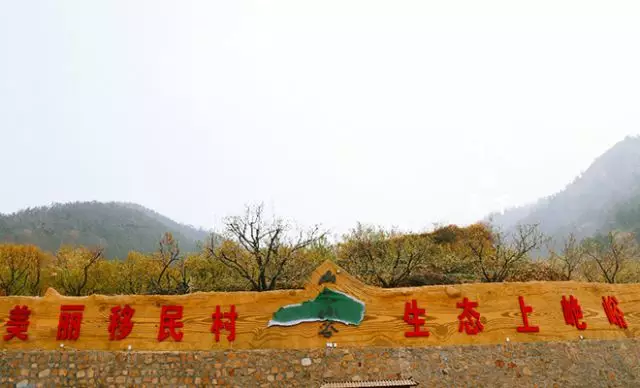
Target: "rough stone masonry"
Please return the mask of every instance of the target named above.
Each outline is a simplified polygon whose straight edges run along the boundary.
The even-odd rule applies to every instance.
[[[232,387],[318,387],[324,382],[411,378],[420,383],[420,387],[443,387],[478,386],[485,387],[640,387],[640,340],[604,341],[584,340],[572,342],[555,342],[523,344],[483,345],[389,349],[380,348],[347,349],[333,348],[310,350],[263,350],[198,352],[123,352],[63,350],[57,351],[0,351],[0,387],[54,387],[62,386],[85,387],[154,387],[158,386],[185,387],[223,386]]]

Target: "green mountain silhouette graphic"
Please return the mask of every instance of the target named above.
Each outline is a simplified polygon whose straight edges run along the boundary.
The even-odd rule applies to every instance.
[[[358,325],[364,318],[365,307],[364,303],[344,293],[325,288],[313,300],[307,301],[301,303],[284,306],[277,310],[268,324],[268,326],[292,326],[303,322],[322,321],[331,321],[340,322],[349,325]]]

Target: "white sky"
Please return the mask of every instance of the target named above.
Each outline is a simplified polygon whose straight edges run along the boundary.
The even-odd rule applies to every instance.
[[[24,207],[74,200],[120,200],[137,202],[182,222],[208,227],[217,226],[223,216],[241,212],[245,203],[263,201],[277,213],[306,225],[317,223],[342,233],[359,221],[411,229],[430,227],[433,222],[470,223],[501,207],[526,203],[562,189],[596,157],[626,135],[640,133],[640,1],[515,1],[423,1],[237,1],[88,1],[0,1],[0,212],[12,212]]]

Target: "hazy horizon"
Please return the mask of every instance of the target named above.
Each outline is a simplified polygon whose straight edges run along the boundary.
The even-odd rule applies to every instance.
[[[10,213],[24,208],[71,201],[126,201],[140,204],[182,223],[217,229],[223,216],[241,213],[245,204],[264,202],[270,212],[306,225],[319,223],[339,233],[361,222],[418,230],[440,223],[468,224],[504,208],[530,203],[564,188],[600,155],[626,136],[640,134],[640,51],[634,48],[640,39],[640,2],[540,1],[529,4],[504,1],[471,2],[294,1],[217,3],[208,1],[0,2],[0,123],[4,190],[0,191],[0,213]]]

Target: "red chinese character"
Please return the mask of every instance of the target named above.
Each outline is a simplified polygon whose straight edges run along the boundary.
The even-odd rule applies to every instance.
[[[582,310],[577,298],[570,294],[568,301],[564,295],[563,295],[561,303],[566,324],[574,326],[579,330],[585,330],[587,326],[587,322],[580,322],[579,320],[583,318]]]
[[[224,329],[228,331],[227,340],[231,342],[235,340],[235,322],[238,316],[235,310],[235,305],[230,305],[230,312],[222,314],[220,310],[220,306],[216,306],[216,311],[212,314],[213,324],[212,322],[211,332],[215,334],[215,338],[216,342],[219,342],[220,335],[220,331]],[[223,318],[228,320],[227,322],[223,322]]]
[[[57,336],[57,340],[76,340],[79,338],[80,330],[83,314],[85,307],[84,305],[62,305],[60,308],[60,312]]]
[[[602,304],[605,312],[608,318],[610,324],[618,325],[621,328],[627,328],[627,324],[624,318],[624,314],[618,306],[618,302],[615,296],[607,296],[606,298],[602,296]]]
[[[15,306],[9,313],[9,318],[5,325],[7,334],[3,337],[5,341],[8,341],[15,337],[23,341],[27,340],[28,336],[27,332],[29,323],[29,319],[31,311],[27,306]]]
[[[119,306],[111,308],[110,323],[108,329],[110,336],[109,338],[111,341],[116,340],[121,340],[127,337],[131,332],[133,327],[133,323],[131,320],[135,312],[129,305],[125,305],[123,309]]]
[[[528,315],[530,312],[531,314],[533,310],[532,306],[525,305],[524,298],[521,296],[519,296],[519,303],[524,326],[517,327],[517,332],[528,333],[539,332],[539,326],[529,326]]]
[[[475,335],[482,331],[484,327],[480,320],[480,315],[474,308],[478,307],[478,302],[470,302],[466,296],[462,302],[457,302],[457,307],[463,309],[463,312],[458,316],[459,322],[459,332],[463,332],[463,330],[469,335]]]
[[[160,327],[157,337],[158,341],[162,341],[171,336],[174,340],[178,342],[182,340],[184,333],[182,332],[176,332],[176,329],[184,327],[182,322],[181,322],[183,310],[183,306],[175,306],[162,306]]]
[[[418,308],[417,301],[412,299],[411,303],[407,302],[405,303],[404,320],[408,325],[413,325],[413,331],[405,332],[405,337],[428,337],[431,333],[427,330],[421,330],[421,326],[425,324],[425,319],[419,317],[425,313],[425,309]]]

